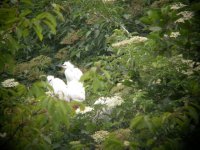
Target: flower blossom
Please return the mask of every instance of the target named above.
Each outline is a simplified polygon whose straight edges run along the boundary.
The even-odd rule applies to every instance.
[[[86,106],[84,110],[81,110],[79,107],[76,111],[76,114],[84,114],[88,112],[92,112],[90,111],[94,110],[94,108],[87,106],[87,108]]]
[[[102,104],[100,105],[105,105],[109,108],[111,109],[122,104],[123,103],[123,99],[119,96],[115,96],[113,97],[101,97],[93,104],[95,105]]]
[[[181,34],[178,32],[172,32],[170,35],[170,37],[176,38]]]
[[[182,15],[182,17],[176,20],[175,23],[183,23],[187,20],[190,20],[194,15],[194,13],[190,11],[183,11],[179,13],[178,14],[178,15]]]
[[[53,92],[52,91],[49,91],[45,92],[46,95],[50,97],[54,97],[55,96]]]
[[[112,44],[112,47],[118,47],[128,45],[132,43],[139,43],[144,42],[148,40],[146,37],[137,36],[133,36],[132,38],[125,40]]]
[[[0,137],[2,138],[4,138],[8,135],[7,134],[5,131],[4,133],[0,133]]]
[[[114,2],[116,0],[102,0],[104,4],[105,3]]]
[[[161,83],[161,79],[158,79],[152,82],[154,84],[160,84]]]
[[[172,5],[171,6],[172,11],[173,10],[177,10],[186,6],[188,5],[186,5],[181,3],[177,3]]]
[[[2,84],[3,87],[15,87],[20,84],[18,83],[20,82],[15,82],[15,79],[8,79],[2,82]]]
[[[128,141],[124,141],[123,145],[124,143],[124,146],[128,147],[130,144],[130,142]]]
[[[109,132],[108,131],[100,130],[101,131],[97,131],[92,135],[91,136],[94,140],[95,142],[100,143],[104,141],[109,134]]]
[[[183,11],[177,14],[180,15],[181,15],[187,20],[191,19],[194,15],[193,12],[189,11]]]

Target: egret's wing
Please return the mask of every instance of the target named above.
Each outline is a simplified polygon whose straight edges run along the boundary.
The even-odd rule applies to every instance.
[[[77,68],[74,68],[74,75],[76,79],[76,80],[80,80],[80,79],[83,74],[81,70]]]

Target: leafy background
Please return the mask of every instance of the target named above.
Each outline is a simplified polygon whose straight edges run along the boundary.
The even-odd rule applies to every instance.
[[[200,43],[199,26],[200,22],[199,17],[200,3],[196,0],[117,0],[113,1],[89,0],[68,0],[64,1],[60,0],[20,0],[3,0],[0,5],[0,81],[13,78],[21,84],[11,88],[0,85],[0,144],[3,149],[112,149],[155,149],[193,149],[199,145],[199,117],[200,107],[199,103],[200,91],[200,60],[199,49]],[[45,93],[52,88],[47,84],[45,76],[50,74],[65,79],[63,71],[56,66],[68,60],[79,67],[84,73],[82,80],[86,89],[86,101],[82,103],[61,101],[54,97],[49,96]],[[112,97],[119,94],[124,102],[105,115],[101,115],[105,108],[101,105],[97,106],[93,103],[100,97]],[[129,39],[136,36],[147,37],[146,42],[132,43],[116,47],[112,46],[114,43]],[[193,12],[193,16],[183,23],[175,22],[182,17],[179,13],[184,11]],[[76,114],[75,107],[83,109],[90,105],[94,110],[84,114]],[[170,7],[180,2],[186,6],[175,10]],[[99,141],[94,138],[95,133],[102,137]],[[180,33],[174,37],[171,33]]]

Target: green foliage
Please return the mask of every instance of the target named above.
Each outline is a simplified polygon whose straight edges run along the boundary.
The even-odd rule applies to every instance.
[[[24,1],[16,2],[18,1],[9,2],[3,1],[2,6],[0,9],[0,39],[1,41],[0,46],[1,50],[0,51],[1,57],[0,68],[0,72],[4,72],[4,71],[9,73],[13,70],[14,64],[14,59],[13,55],[16,55],[19,49],[23,47],[19,41],[26,41],[29,35],[33,37],[34,33],[32,35],[32,30],[34,30],[41,42],[43,39],[44,30],[46,33],[50,28],[50,33],[55,34],[56,34],[56,26],[57,28],[56,18],[51,11],[47,12],[47,11],[43,12],[35,11],[36,6],[33,4],[31,0],[27,0],[29,1]],[[58,18],[62,18],[62,13],[61,15],[60,11],[62,7],[57,4],[53,4],[53,11],[60,17]],[[49,29],[46,28],[47,25]],[[49,10],[51,10],[50,7]]]
[[[47,69],[51,63],[52,62],[50,57],[45,56],[41,55],[39,56],[34,58],[27,62],[21,63],[17,65],[16,66],[14,71],[14,75],[18,76],[18,78],[25,79],[27,78],[28,79],[33,81],[40,78],[43,74],[44,76],[44,71],[47,70]]]
[[[25,146],[27,148],[32,147],[45,148],[51,148],[52,140],[56,140],[63,136],[62,132],[58,132],[59,128],[70,128],[70,118],[73,114],[73,110],[71,105],[63,101],[58,100],[54,98],[47,97],[45,93],[47,86],[45,82],[35,82],[32,87],[28,90],[22,85],[18,86],[14,89],[6,90],[3,87],[1,96],[2,100],[1,106],[1,114],[5,117],[1,117],[1,122],[4,128],[1,128],[1,132],[6,132],[6,138],[0,144],[7,144],[13,143],[7,148],[15,148],[19,149]],[[7,99],[6,94],[10,96],[8,100],[13,100],[10,102],[6,101]],[[16,101],[19,97],[24,101]],[[50,135],[49,131],[54,131]],[[31,140],[33,142],[28,142]],[[11,96],[12,92],[12,98]]]
[[[107,139],[106,141],[105,139],[104,145],[104,149],[109,150],[115,149],[118,150],[123,150],[123,143],[113,136],[109,136]]]
[[[23,1],[5,1],[0,4],[0,71],[1,75],[0,96],[0,146],[9,149],[118,149],[156,149],[191,149],[199,143],[199,120],[200,108],[199,103],[200,85],[199,28],[199,18],[197,14],[199,10],[199,3],[186,1],[182,4],[170,0],[148,1],[118,0],[109,2],[96,0],[92,1],[73,0],[61,1],[34,1],[27,0]],[[60,100],[52,93],[52,89],[43,78],[50,73],[63,79],[65,74],[56,68],[56,64],[60,64],[69,59],[85,72],[81,79],[86,89],[86,101],[82,103],[73,101],[69,102]],[[5,79],[14,77],[18,82],[5,86]],[[97,98],[105,99],[108,95],[108,103],[95,105]]]

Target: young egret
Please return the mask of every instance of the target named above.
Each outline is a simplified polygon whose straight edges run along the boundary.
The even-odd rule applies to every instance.
[[[58,95],[58,98],[61,99],[68,101],[70,101],[69,94],[68,95],[68,90],[67,86],[64,82],[64,81],[58,78],[56,78],[53,76],[49,75],[48,77],[47,75],[47,80],[48,82],[52,87],[55,94]]]
[[[61,66],[65,69],[65,76],[67,80],[67,82],[69,82],[73,80],[79,81],[82,75],[83,75],[82,71],[78,68],[76,68],[73,64],[68,61],[67,62],[63,62],[65,63]]]
[[[78,81],[74,80],[71,81],[66,85],[63,80],[62,80],[58,78],[54,78],[54,76],[47,76],[47,79],[49,83],[53,88],[55,94],[58,95],[59,99],[63,99],[67,101],[68,101],[72,100],[81,102],[85,100],[85,89],[82,83]]]
[[[68,82],[67,86],[68,94],[70,95],[68,95],[71,101],[72,100],[81,102],[85,100],[85,89],[82,83],[78,81],[74,80],[73,80],[69,82]]]

